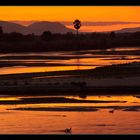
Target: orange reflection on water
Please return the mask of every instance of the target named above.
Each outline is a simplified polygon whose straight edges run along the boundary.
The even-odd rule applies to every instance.
[[[13,110],[6,110],[7,108],[24,107],[54,107],[77,106],[110,106],[114,105],[111,103],[86,103],[88,104],[84,103],[83,104],[79,103],[53,103],[49,104],[34,104],[12,105],[0,105],[1,108],[0,113],[0,120],[2,120],[0,124],[0,134],[65,134],[64,129],[67,128],[72,127],[72,134],[119,134],[124,133],[122,134],[127,134],[131,133],[138,134],[140,133],[140,113],[138,112],[132,111],[128,111],[116,110],[113,114],[109,113],[109,109],[101,109],[98,111],[88,112],[78,111],[74,112],[62,111],[33,111],[17,110],[19,111]],[[86,96],[88,97],[84,100],[113,100],[128,101],[125,103],[114,103],[115,106],[116,105],[124,106],[127,105],[139,105],[140,103],[140,98],[138,98],[134,96],[124,95],[126,96]],[[82,99],[77,96],[65,96],[63,97],[67,98]],[[37,96],[23,96],[25,98],[37,98]],[[46,98],[49,96],[39,96],[38,97]],[[15,98],[19,99],[23,97],[22,96]],[[135,103],[131,103],[133,102],[137,102],[137,104]],[[11,97],[8,98],[12,98],[12,95]]]
[[[56,66],[54,67],[6,67],[8,68],[4,67],[6,68],[1,68],[0,72],[1,71],[0,75],[1,74],[11,74],[12,71],[12,74],[20,73],[24,73],[39,72],[44,72],[57,71],[72,70],[76,70],[77,68],[77,66]],[[94,68],[94,66],[79,66],[80,69],[87,69]]]
[[[13,97],[0,97],[0,101],[9,101],[20,100],[19,98]]]
[[[77,64],[78,62],[78,65],[92,65],[94,66],[92,67],[101,66],[116,64],[119,64],[134,62],[134,60],[140,62],[138,61],[140,61],[139,59],[136,60],[136,58],[135,60],[136,56],[132,56],[128,57],[128,60],[127,57],[125,61],[125,59],[121,59],[122,56],[115,56],[117,57],[108,56],[108,58],[97,58],[99,57],[95,58],[79,58],[76,62],[76,59],[65,60],[64,63],[71,64]],[[90,66],[88,67],[91,68]]]
[[[135,96],[127,95],[126,96],[122,95],[115,96],[109,95],[107,96],[99,95],[94,96],[96,95],[92,96],[86,96],[85,98],[81,98],[80,96],[25,96],[21,97],[23,96],[11,97],[1,97],[0,100],[21,100],[21,98],[42,98],[42,99],[44,98],[53,97],[55,101],[55,97],[57,98],[58,97],[63,97],[70,99],[74,99],[86,101],[86,100],[105,101],[120,101],[121,102],[116,102],[118,103],[111,102],[113,103],[84,103],[85,102],[81,103],[66,103],[68,102],[62,103],[41,103],[27,104],[25,101],[25,104],[16,104],[16,107],[58,107],[79,106],[96,106],[94,107],[99,106],[125,106],[140,105],[140,98],[138,98],[138,97],[134,95]],[[127,102],[122,102],[121,101],[125,101]],[[13,105],[10,106],[13,107]],[[8,106],[9,108],[9,105]]]

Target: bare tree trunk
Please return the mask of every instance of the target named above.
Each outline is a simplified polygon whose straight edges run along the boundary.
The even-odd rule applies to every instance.
[[[80,62],[79,58],[78,54],[79,56],[79,50],[77,50],[77,69],[75,70],[80,70],[79,66]],[[78,40],[78,28],[77,30],[77,42]],[[77,45],[78,45],[78,44],[77,43]]]

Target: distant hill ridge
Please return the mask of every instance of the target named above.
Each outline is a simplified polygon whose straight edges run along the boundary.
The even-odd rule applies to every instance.
[[[67,28],[64,24],[57,22],[53,22],[45,21],[35,22],[33,23],[28,26],[26,26],[12,22],[6,21],[0,21],[0,25],[3,29],[4,33],[18,32],[24,34],[29,34],[33,33],[37,35],[41,35],[44,31],[49,31],[53,33],[59,33],[64,34],[68,32],[76,33],[74,29]],[[117,30],[114,32],[121,33],[125,33],[129,32],[129,33],[133,32],[137,32],[140,31],[140,27],[136,27],[134,28],[125,28],[118,30]]]
[[[58,22],[51,22],[45,21],[32,23],[32,24],[28,26],[24,26],[16,23],[5,21],[0,21],[0,25],[3,29],[4,33],[18,32],[24,34],[29,34],[33,33],[37,35],[39,35],[43,33],[45,31],[49,31],[53,33],[61,33],[63,34],[69,32],[73,32],[74,34],[75,30],[67,28],[68,27],[64,27],[66,26]]]
[[[124,28],[116,31],[116,32],[123,33],[128,32],[126,33],[130,32],[128,33],[135,32],[140,32],[140,27],[137,27],[133,28]]]

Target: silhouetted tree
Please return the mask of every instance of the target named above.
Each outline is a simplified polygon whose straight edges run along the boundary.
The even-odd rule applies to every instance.
[[[65,39],[73,39],[73,33],[72,32],[68,32],[64,35]]]
[[[3,33],[3,30],[1,26],[0,27],[0,35],[4,34]]]
[[[113,39],[116,37],[115,31],[114,33],[113,30],[110,34],[110,38]]]
[[[136,38],[140,38],[140,32],[135,32],[134,34],[133,32],[133,37]]]
[[[78,34],[78,30],[80,29],[81,25],[81,21],[77,19],[73,22],[74,26],[74,27],[77,31],[77,36]]]
[[[9,34],[9,40],[12,41],[23,41],[24,39],[24,35],[20,33],[16,32],[13,32]]]
[[[35,38],[35,34],[33,33],[31,34],[29,34],[25,36],[26,38],[26,40],[34,40]]]
[[[42,39],[45,40],[49,41],[52,37],[52,33],[49,31],[44,31],[41,36]]]

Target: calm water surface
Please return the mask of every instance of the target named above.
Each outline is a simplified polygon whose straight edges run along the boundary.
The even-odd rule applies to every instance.
[[[66,134],[63,129],[67,128],[72,127],[72,134],[140,134],[140,111],[125,111],[122,109],[116,109],[113,114],[110,112],[111,108],[103,108],[101,107],[117,106],[127,107],[136,106],[140,106],[140,96],[124,95],[126,96],[88,96],[85,98],[81,98],[77,96],[61,96],[67,98],[73,98],[79,100],[84,100],[115,101],[115,100],[120,101],[125,101],[127,102],[113,103],[57,103],[23,104],[18,104],[14,105],[14,104],[10,105],[2,104],[0,106],[0,121],[1,119],[0,128],[0,133],[3,134]],[[67,107],[77,107],[75,106],[92,107],[100,107],[97,111],[89,111],[91,112],[83,111],[63,111],[63,109],[59,111],[48,111],[18,110],[8,110],[6,109],[18,108],[16,107],[29,108],[54,107],[62,108]],[[0,96],[0,101],[20,100],[23,97],[11,96]],[[24,98],[38,98],[40,97],[28,96],[24,96]],[[39,96],[43,98],[47,98],[49,96]]]
[[[1,66],[0,69],[0,74],[6,74],[21,73],[40,72],[59,71],[69,70],[84,69],[92,69],[101,66],[116,64],[133,62],[135,61],[140,62],[140,56],[136,54],[127,54],[124,52],[139,51],[140,49],[140,48],[136,47],[131,48],[127,47],[129,48],[122,48],[108,49],[103,51],[101,50],[92,50],[76,52],[68,51],[70,52],[56,52],[36,53],[32,53],[6,54],[0,54],[0,63],[5,63],[13,64],[14,62],[14,66]],[[105,54],[103,53],[110,52],[116,52],[118,51],[122,54]],[[25,64],[29,64],[31,65],[26,66]],[[37,64],[37,66],[33,65],[32,64]],[[16,58],[14,57],[22,57],[20,58]],[[30,57],[30,59],[26,58]],[[34,59],[32,58],[31,57],[34,57]],[[46,58],[43,57],[48,57]]]
[[[23,97],[21,96],[12,96],[0,95],[0,134],[66,134],[64,130],[68,128],[72,127],[72,134],[140,134],[140,96],[131,95],[117,96],[88,96],[84,98],[77,96],[60,96],[66,99],[73,99],[86,101],[87,100],[95,100],[100,102],[98,103],[62,103],[37,103],[27,104],[26,102],[22,104],[15,104],[14,101],[20,101]],[[75,52],[64,52],[34,53],[12,54],[0,54],[0,63],[12,63],[19,62],[17,66],[0,67],[0,74],[22,73],[35,72],[41,72],[58,71],[80,69],[88,69],[95,68],[99,66],[124,63],[129,62],[140,61],[140,55],[124,55],[100,54],[101,50],[91,50],[89,51],[83,51],[78,54]],[[97,111],[64,111],[64,108],[69,108],[76,107],[80,107],[84,108],[89,107],[97,108]],[[119,51],[123,52],[128,51],[136,51],[140,49],[136,48],[127,48],[123,49],[117,48],[114,50],[107,49],[106,52],[115,51]],[[47,56],[48,58],[43,58],[39,59],[37,58],[31,59],[33,58],[28,59],[20,58],[21,59],[12,58],[13,56],[18,57],[16,56],[25,57],[31,56],[38,57]],[[23,96],[26,98],[48,98],[48,96]],[[39,110],[41,108],[52,108],[52,111],[43,111]],[[28,63],[31,64],[35,63],[41,65],[35,66],[23,66]],[[110,103],[102,103],[99,101],[113,101]],[[59,108],[59,111],[54,111],[55,107]],[[136,105],[139,109],[137,110],[133,109]],[[131,108],[130,111],[125,111],[126,108]],[[21,110],[12,110],[16,108],[21,108]],[[8,105],[9,101],[13,101],[13,103]],[[30,108],[30,110],[26,110],[23,108]],[[42,63],[48,66],[41,66]],[[58,64],[53,66],[48,64]],[[121,107],[120,109],[116,109],[115,107]],[[38,108],[38,110],[32,110],[35,108]],[[54,58],[58,56],[61,58]],[[114,101],[120,101],[118,102],[112,102]],[[54,57],[52,60],[52,55]],[[11,57],[10,59],[7,57]]]

